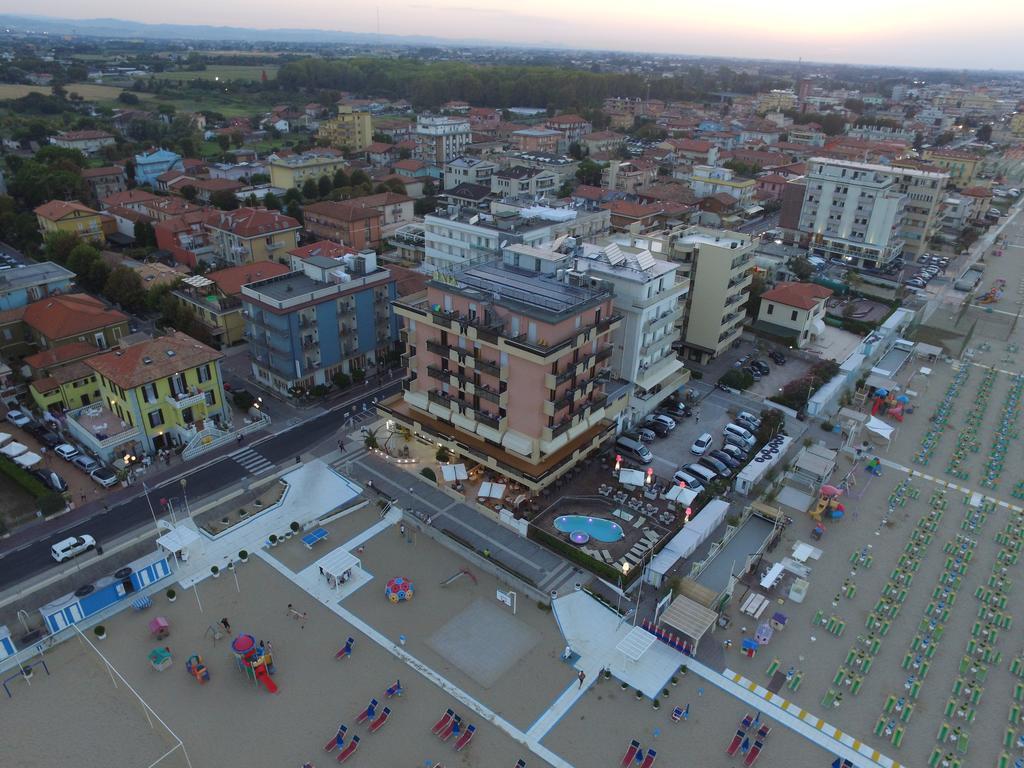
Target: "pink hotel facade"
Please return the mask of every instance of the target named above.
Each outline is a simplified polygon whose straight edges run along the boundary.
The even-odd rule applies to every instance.
[[[612,378],[610,333],[623,321],[614,311],[611,291],[558,281],[555,276],[526,272],[498,263],[467,268],[450,276],[438,273],[423,292],[395,301],[394,311],[404,319],[409,375],[401,394],[379,404],[381,410],[399,422],[460,454],[537,491],[567,472],[615,432],[616,417],[627,401],[628,384]]]

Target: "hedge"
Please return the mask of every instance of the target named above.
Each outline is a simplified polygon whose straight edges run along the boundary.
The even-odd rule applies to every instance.
[[[17,485],[37,499],[45,495],[50,491],[36,478],[28,472],[10,461],[5,459],[0,462],[0,470],[14,481]]]
[[[606,563],[600,562],[582,552],[579,548],[541,529],[535,525],[529,525],[527,537],[562,555],[567,559],[585,568],[589,571],[612,583],[616,583],[624,577],[620,570]],[[623,587],[639,576],[642,568],[634,568],[626,577],[623,582]]]

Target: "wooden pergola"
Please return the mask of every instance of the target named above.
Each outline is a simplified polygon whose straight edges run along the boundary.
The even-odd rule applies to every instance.
[[[662,615],[660,621],[693,640],[695,656],[701,637],[717,622],[718,615],[715,611],[683,595],[676,597]]]

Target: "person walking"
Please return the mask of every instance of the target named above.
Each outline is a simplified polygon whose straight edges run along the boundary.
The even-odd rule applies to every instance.
[[[578,677],[579,685],[578,689],[581,689],[586,677],[586,673],[582,670],[579,670]]]
[[[404,539],[406,536],[406,531],[405,527],[404,522],[401,522],[399,526],[399,530],[400,536]]]
[[[220,620],[220,623],[228,634],[231,634],[231,629],[229,621],[227,617],[225,617]]]

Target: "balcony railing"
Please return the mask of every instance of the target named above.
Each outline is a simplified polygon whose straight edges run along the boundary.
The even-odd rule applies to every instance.
[[[500,429],[500,419],[487,413],[478,410],[474,412],[474,419],[478,422],[494,429]]]
[[[480,386],[476,386],[475,390],[475,394],[478,395],[481,399],[486,400],[495,404],[500,405],[500,395],[494,391],[481,388]]]
[[[167,402],[177,409],[180,410],[205,402],[205,392],[198,392],[193,394],[169,395],[166,398]]]
[[[500,376],[500,366],[495,362],[485,360],[479,357],[474,357],[474,366],[476,370],[495,376]]]

